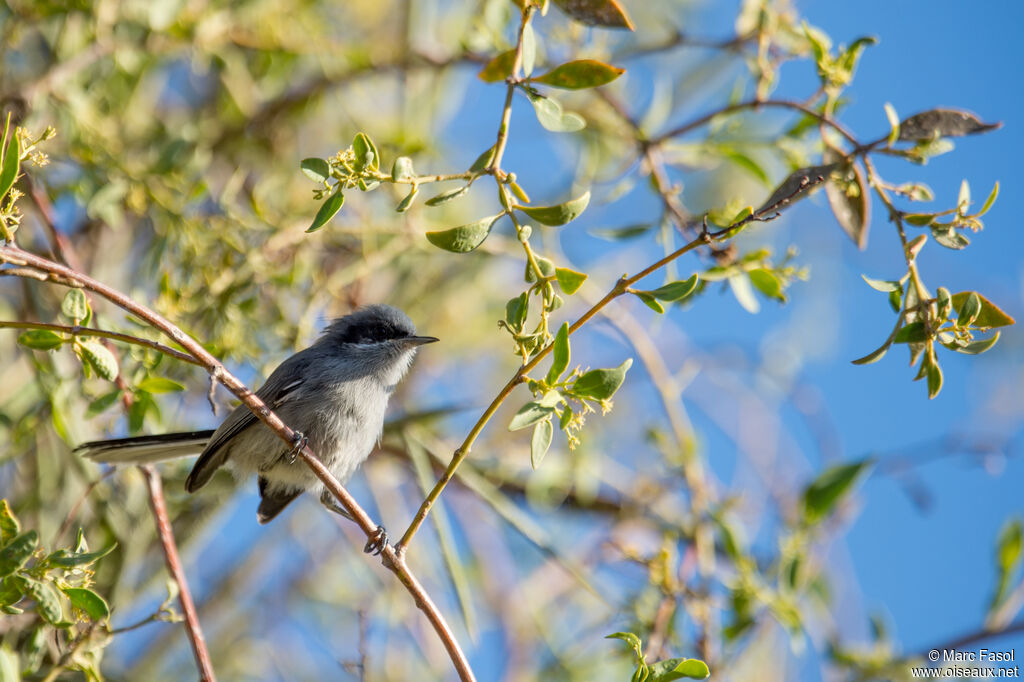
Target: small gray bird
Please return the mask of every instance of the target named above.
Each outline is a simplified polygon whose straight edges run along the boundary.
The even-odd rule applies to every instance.
[[[90,442],[75,448],[87,458],[103,463],[148,463],[201,453],[185,483],[188,492],[195,492],[209,481],[217,469],[226,464],[240,477],[257,474],[261,499],[257,515],[261,525],[270,521],[303,492],[317,490],[325,507],[349,517],[308,467],[296,457],[306,442],[340,482],[345,482],[370,453],[381,434],[388,398],[408,369],[419,346],[439,340],[433,337],[415,335],[414,324],[404,312],[387,305],[370,305],[332,322],[313,345],[288,358],[273,372],[256,394],[299,434],[294,447],[287,446],[243,404],[235,408],[215,431],[187,432]],[[382,549],[387,537],[380,528],[380,543],[369,543],[366,551]]]

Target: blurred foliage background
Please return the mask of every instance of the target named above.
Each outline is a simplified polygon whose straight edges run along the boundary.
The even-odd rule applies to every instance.
[[[427,184],[409,211],[394,211],[409,188],[385,183],[371,193],[351,192],[338,216],[314,234],[305,233],[318,207],[299,162],[344,150],[360,130],[374,139],[384,168],[397,156],[411,156],[419,173],[462,173],[495,141],[506,87],[475,76],[494,56],[514,46],[521,8],[506,0],[66,2],[6,2],[0,5],[0,105],[30,133],[57,132],[38,147],[48,164],[22,163],[19,246],[63,261],[152,305],[255,385],[282,359],[314,338],[324,321],[371,301],[395,304],[444,343],[424,350],[395,398],[382,446],[352,483],[354,494],[394,533],[403,528],[463,437],[521,360],[497,323],[524,288],[522,246],[506,224],[469,255],[446,254],[423,237],[501,210],[486,176],[460,199],[429,208],[421,200],[458,184]],[[637,359],[609,415],[590,414],[574,450],[559,435],[538,470],[531,469],[529,437],[504,429],[527,394],[510,399],[481,438],[410,551],[410,561],[450,620],[481,680],[628,679],[638,664],[629,647],[602,638],[615,631],[636,633],[648,658],[701,657],[717,679],[903,679],[920,655],[901,647],[878,618],[869,636],[863,603],[846,619],[851,577],[834,549],[859,511],[851,493],[873,465],[838,442],[836,422],[872,422],[874,412],[836,405],[804,373],[805,364],[834,353],[840,261],[852,251],[807,233],[838,230],[820,190],[811,207],[749,229],[740,239],[672,263],[645,286],[712,272],[697,297],[658,316],[633,297],[613,303],[573,340],[573,363],[602,368]],[[744,1],[730,20],[699,24],[701,8],[685,1],[623,2],[636,31],[606,30],[576,22],[555,6],[535,20],[538,71],[575,58],[595,58],[627,70],[604,88],[555,93],[565,109],[584,117],[584,130],[557,135],[539,126],[527,98],[516,95],[505,162],[537,204],[554,204],[591,189],[592,206],[567,227],[533,227],[532,248],[556,263],[589,273],[588,283],[552,314],[552,331],[599,299],[623,272],[635,273],[693,237],[676,218],[729,215],[762,203],[793,169],[822,164],[823,145],[846,144],[795,108],[738,109],[648,147],[647,141],[732,103],[777,97],[841,119],[857,56],[826,74],[822,65],[845,54],[784,1]],[[5,660],[31,679],[103,674],[106,679],[189,679],[195,666],[174,610],[141,476],[135,470],[105,471],[71,454],[74,444],[105,435],[212,427],[206,374],[137,346],[116,346],[122,384],[86,377],[73,353],[28,350],[9,329],[0,334],[0,485],[23,528],[35,529],[46,549],[116,548],[74,576],[105,597],[110,615],[64,604],[69,622],[55,628],[35,608],[0,620]],[[171,518],[220,679],[442,679],[452,675],[444,651],[392,574],[364,559],[357,531],[305,499],[265,529],[255,523],[255,485],[222,475],[195,497],[181,487],[191,462],[162,464]],[[952,621],[957,630],[1014,631],[1020,606],[1020,523],[1010,520],[994,543],[997,560],[986,578],[993,596],[977,618]],[[0,319],[58,323],[65,290],[28,279],[1,277]],[[849,216],[866,181],[853,178],[842,227],[858,241],[892,231],[882,202]],[[971,449],[945,444],[948,424],[907,432],[940,443],[923,458],[882,457],[873,476],[904,474],[934,455]],[[92,326],[159,338],[114,307],[95,300]],[[877,293],[879,315],[851,333],[865,351],[881,342],[895,318]],[[780,325],[772,337],[760,325],[717,314],[735,299]],[[897,280],[906,270],[901,244],[889,237],[870,247],[889,250],[884,279]],[[725,285],[714,269],[767,272]],[[887,138],[891,127],[880,112],[864,142]],[[957,206],[955,190],[943,187],[934,212]],[[811,300],[787,318],[774,300]],[[859,38],[826,26],[847,46]],[[975,185],[975,211],[989,191]],[[790,63],[796,85],[784,89]],[[683,330],[703,328],[701,342]]]

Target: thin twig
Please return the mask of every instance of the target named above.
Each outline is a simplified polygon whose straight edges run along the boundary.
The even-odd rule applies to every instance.
[[[179,586],[179,597],[185,621],[185,625],[197,664],[202,682],[215,682],[215,675],[203,633],[200,626],[194,602],[187,586],[187,580],[181,563],[166,507],[160,475],[152,465],[143,465],[138,467],[146,479],[150,496],[150,500],[158,534],[162,543],[168,571]]]
[[[152,349],[181,361],[202,367],[202,363],[191,356],[154,341],[122,333],[77,325],[64,325],[45,323],[24,322],[0,320],[0,328],[34,329],[45,330],[69,334],[73,336],[92,336],[115,340]]]

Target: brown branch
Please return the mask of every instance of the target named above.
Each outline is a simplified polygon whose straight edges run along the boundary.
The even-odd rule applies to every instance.
[[[122,333],[77,325],[64,325],[44,323],[9,321],[0,320],[0,328],[39,329],[69,334],[75,336],[92,336],[115,340],[152,349],[181,361],[202,367],[202,363],[191,356],[154,341]]]
[[[215,682],[215,676],[206,642],[198,619],[187,578],[182,568],[172,528],[169,522],[159,474],[151,467],[140,467],[147,480],[151,507],[169,573],[177,585],[182,609],[185,615],[185,628],[202,681]],[[71,242],[60,231],[55,224],[53,207],[47,193],[26,174],[23,181],[28,189],[28,193],[39,215],[56,256],[74,271],[83,271],[83,264]],[[194,364],[199,364],[193,357],[157,343],[129,335],[82,327],[78,325],[71,327],[31,323],[34,327],[69,333],[73,335],[85,334],[102,338],[102,343],[113,352],[114,348],[111,339],[148,347],[176,358]],[[121,391],[122,407],[127,414],[130,410],[135,396],[119,371],[114,383]]]
[[[202,682],[215,682],[215,674],[187,581],[180,559],[165,502],[160,475],[152,465],[144,465],[138,467],[146,479],[157,531],[162,544],[168,571],[179,586],[179,598],[184,615],[186,628]]]
[[[239,398],[268,428],[289,445],[295,442],[296,433],[253,392],[230,372],[198,342],[184,333],[181,329],[159,314],[140,304],[119,291],[83,274],[13,246],[1,246],[0,261],[27,266],[51,273],[101,296],[164,333],[200,362],[207,371]],[[392,571],[413,597],[416,604],[425,614],[445,647],[460,677],[464,682],[473,681],[475,677],[465,656],[443,616],[410,569],[402,556],[394,548],[386,547],[382,553],[384,566]],[[368,538],[377,537],[377,526],[356,501],[321,462],[307,444],[298,454],[342,505]]]

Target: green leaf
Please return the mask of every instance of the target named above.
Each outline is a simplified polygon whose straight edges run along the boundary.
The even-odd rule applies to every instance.
[[[61,346],[65,342],[64,338],[55,332],[50,330],[30,330],[19,335],[17,340],[20,345],[37,350],[51,350]]]
[[[649,291],[634,291],[633,293],[646,305],[657,313],[662,314],[666,311],[664,307]]]
[[[612,397],[624,381],[626,373],[633,363],[631,358],[625,361],[619,366],[615,368],[599,369],[588,371],[576,380],[572,387],[572,392],[577,396],[599,400],[606,400]]]
[[[975,355],[981,354],[992,348],[998,341],[1000,337],[1000,332],[996,331],[994,335],[986,339],[971,342],[963,346],[947,345],[948,348],[964,354]]]
[[[834,172],[824,186],[833,213],[843,230],[862,251],[866,247],[870,222],[870,202],[867,182],[859,164],[853,163]],[[826,161],[837,160],[835,152],[828,152],[825,156]]]
[[[952,109],[935,109],[913,115],[900,123],[900,132],[899,139],[904,141],[931,140],[938,137],[954,137],[986,132],[1000,128],[1002,123],[987,124],[980,121],[975,115],[965,111]]]
[[[751,174],[766,186],[771,186],[771,181],[767,173],[758,162],[749,156],[740,152],[731,149],[724,152],[724,157],[730,161]]]
[[[374,143],[366,134],[360,132],[355,135],[353,140],[352,147],[357,167],[361,169],[368,169],[374,171],[379,170],[379,154]]]
[[[525,428],[551,416],[555,411],[554,406],[546,406],[536,401],[531,401],[522,406],[510,422],[508,428],[509,431],[515,431]]]
[[[395,208],[396,212],[403,213],[407,211],[412,205],[419,191],[417,186],[413,185],[410,191]]]
[[[613,81],[624,73],[625,69],[615,67],[594,59],[582,59],[568,62],[560,65],[545,74],[531,79],[532,82],[565,89],[583,89],[601,86]]]
[[[97,375],[109,381],[113,381],[117,378],[119,370],[118,363],[115,357],[104,345],[97,341],[93,340],[87,340],[79,343],[78,347],[81,351],[82,355],[91,367],[96,371]]]
[[[506,320],[511,327],[520,332],[527,316],[529,299],[527,293],[523,292],[520,296],[510,299],[506,305]]]
[[[880,280],[870,278],[862,274],[861,277],[870,287],[878,291],[883,292],[902,291],[902,285],[899,281],[891,280]]]
[[[640,224],[617,228],[601,228],[588,230],[589,234],[599,238],[611,241],[617,241],[629,239],[645,234],[652,229],[653,225],[649,224]]]
[[[482,171],[488,167],[494,159],[496,151],[496,145],[492,145],[492,146],[479,155],[472,165],[470,166],[469,171],[474,173]]]
[[[87,318],[90,312],[89,304],[85,294],[81,289],[69,289],[64,296],[61,307],[62,314],[67,318],[77,323]]]
[[[0,499],[0,546],[5,545],[19,533],[20,529],[20,524],[10,507],[7,499]]]
[[[164,377],[148,377],[137,384],[139,389],[155,394],[182,391],[186,389],[182,384]]]
[[[920,343],[929,340],[929,335],[923,321],[915,321],[900,328],[893,338],[893,343]]]
[[[20,144],[16,130],[9,130],[9,137],[6,148],[3,154],[3,161],[0,167],[0,200],[2,200],[12,188],[17,178],[20,168],[20,157],[21,151]]]
[[[870,464],[870,460],[865,459],[847,464],[830,467],[823,472],[810,484],[805,488],[803,496],[805,518],[813,524],[831,514],[839,502],[851,489],[853,485]]]
[[[710,675],[710,671],[706,663],[698,659],[690,659],[674,658],[656,662],[650,666],[651,677],[648,682],[670,682],[681,679],[707,679]]]
[[[538,469],[543,459],[550,447],[553,437],[553,426],[551,418],[550,417],[536,423],[531,440],[531,465],[534,470]]]
[[[586,191],[583,195],[561,204],[543,207],[535,206],[523,206],[517,205],[516,208],[542,224],[550,226],[558,226],[566,224],[576,218],[586,209],[590,199],[590,192]]]
[[[696,289],[699,282],[699,276],[695,273],[688,279],[681,281],[670,282],[654,290],[647,292],[652,296],[662,301],[673,302],[682,300],[690,296]]]
[[[19,534],[6,543],[0,550],[0,578],[8,576],[23,566],[32,555],[38,546],[38,533],[34,529]]]
[[[487,238],[494,223],[503,215],[503,213],[484,218],[475,222],[446,230],[427,232],[425,237],[434,245],[445,250],[457,253],[465,253],[476,249]]]
[[[559,267],[555,269],[555,276],[560,288],[565,294],[570,295],[575,294],[586,280],[588,275],[571,269]]]
[[[981,302],[980,298],[976,292],[968,292],[962,303],[957,307],[958,311],[957,325],[963,327],[969,327],[977,318],[981,311]]]
[[[1024,548],[1024,525],[1019,517],[1007,521],[1000,530],[996,545],[997,588],[992,600],[991,607],[992,612],[1005,600],[1011,580],[1021,566],[1022,552]]]
[[[437,206],[453,200],[465,194],[469,189],[470,185],[465,185],[452,190],[448,190],[429,199],[424,203],[428,206]]]
[[[396,158],[392,165],[391,175],[393,182],[402,182],[410,180],[415,175],[411,158],[405,156],[401,156]]]
[[[639,637],[633,633],[629,632],[616,632],[605,636],[605,639],[619,639],[627,643],[633,650],[637,656],[637,657],[642,659],[643,655],[642,650],[642,643]]]
[[[927,383],[929,399],[935,398],[941,390],[943,382],[943,377],[941,369],[937,362],[933,362],[928,364],[926,373],[927,377]]]
[[[997,198],[1000,186],[999,182],[997,181],[980,210],[974,215],[981,216],[988,212]]]
[[[580,23],[591,26],[599,26],[607,28],[624,28],[632,31],[634,27],[625,11],[617,0],[554,0],[555,4],[565,13]]]
[[[329,164],[326,160],[319,158],[306,158],[301,161],[300,168],[305,175],[315,182],[322,184],[326,183],[331,174],[331,168]]]
[[[97,622],[109,617],[110,613],[109,606],[103,597],[91,590],[86,588],[72,587],[65,587],[61,590],[70,598],[71,605],[87,614],[92,621]]]
[[[314,232],[325,226],[343,206],[345,199],[340,187],[325,200],[316,214],[311,225],[306,231],[308,233]]]
[[[986,298],[977,292],[960,292],[952,295],[953,308],[960,311],[968,297],[972,294],[977,296],[982,308],[973,323],[976,328],[986,329],[1000,327],[1015,324],[1015,320]]]
[[[514,64],[516,49],[511,49],[495,56],[478,72],[477,77],[484,82],[490,83],[503,82],[512,75],[512,69]]]
[[[542,256],[535,256],[535,261],[542,277],[552,277],[556,275],[556,268],[551,260]],[[530,262],[526,261],[524,276],[525,281],[531,283],[537,280],[536,274]]]
[[[887,146],[891,147],[899,138],[900,122],[896,110],[890,103],[886,102],[884,105],[885,112],[890,126],[890,133],[887,142]]]
[[[545,129],[554,132],[573,132],[583,129],[586,124],[583,118],[576,114],[564,112],[560,103],[552,98],[527,92],[528,98],[533,106],[538,120]]]
[[[86,411],[86,417],[93,417],[105,411],[115,403],[121,395],[121,390],[117,388],[91,401]]]
[[[914,213],[910,214],[906,214],[902,217],[907,223],[916,226],[927,226],[932,224],[936,218],[936,214],[928,213]]]
[[[52,584],[25,577],[21,577],[25,582],[27,593],[36,601],[36,611],[43,620],[52,625],[57,625],[63,622],[64,618],[63,608],[57,591]]]
[[[770,270],[761,268],[751,270],[747,273],[754,287],[764,295],[769,298],[773,298],[784,302],[787,298],[783,292],[782,283],[775,273]]]
[[[59,550],[47,557],[47,563],[54,566],[58,566],[66,568],[71,568],[90,565],[107,555],[115,549],[117,545],[115,543],[106,548],[92,552],[84,552],[69,554],[63,550]]]
[[[553,362],[546,376],[546,382],[550,385],[554,385],[566,370],[570,362],[571,354],[569,340],[569,325],[566,321],[560,327],[554,338],[552,350]]]

